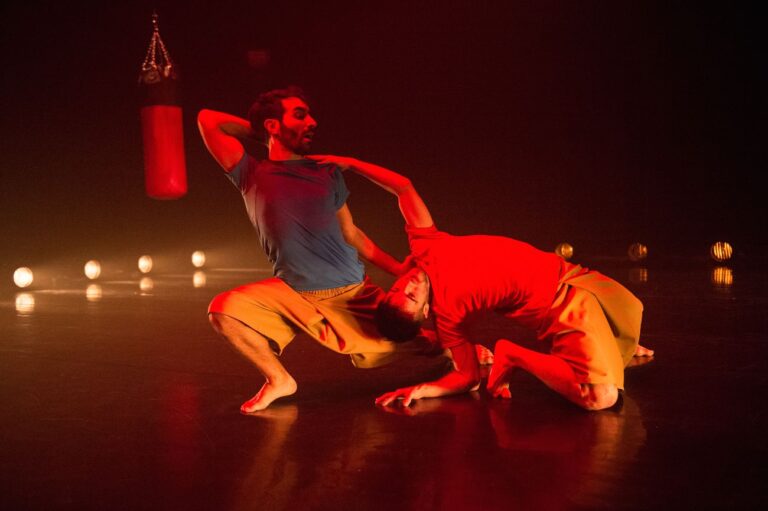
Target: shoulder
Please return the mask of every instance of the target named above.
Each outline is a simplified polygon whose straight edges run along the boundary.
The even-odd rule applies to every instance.
[[[331,163],[319,163],[312,161],[310,161],[307,166],[307,167],[316,169],[320,171],[328,174],[335,179],[343,180],[343,173],[340,168],[336,165]]]
[[[435,224],[428,227],[416,227],[406,224],[405,229],[409,239],[413,240],[422,239],[426,240],[433,239],[439,239],[450,238],[451,235],[442,231],[438,230]]]

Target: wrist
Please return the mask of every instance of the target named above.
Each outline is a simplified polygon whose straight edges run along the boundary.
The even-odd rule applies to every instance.
[[[348,157],[346,163],[346,170],[350,170],[357,171],[360,165],[360,160],[357,159],[353,157]]]

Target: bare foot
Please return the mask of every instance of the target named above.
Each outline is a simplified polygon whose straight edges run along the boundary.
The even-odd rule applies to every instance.
[[[494,360],[494,355],[489,349],[484,346],[479,344],[475,344],[476,355],[481,366],[488,366],[493,364]]]
[[[509,389],[509,378],[514,366],[507,366],[501,369],[500,364],[495,363],[490,372],[486,388],[492,396],[507,399],[511,398],[511,393]]]
[[[626,365],[625,369],[637,367],[651,363],[655,358],[651,356],[634,356]]]
[[[295,393],[297,389],[297,385],[295,381],[292,377],[288,376],[288,378],[279,382],[266,382],[256,395],[241,405],[240,410],[242,414],[248,414],[262,410],[268,407],[274,401],[279,398],[291,395]]]
[[[493,365],[489,373],[486,387],[489,393],[494,397],[499,397],[509,399],[511,395],[509,388],[509,379],[515,366],[508,352],[508,345],[511,342],[504,340],[499,340],[496,344]]]
[[[638,344],[635,350],[634,355],[636,357],[652,357],[654,354],[654,350],[649,349],[642,346]]]

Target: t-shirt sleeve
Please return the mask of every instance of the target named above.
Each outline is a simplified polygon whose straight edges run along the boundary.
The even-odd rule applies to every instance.
[[[334,205],[337,210],[341,208],[347,200],[350,194],[341,171],[338,167],[334,167],[332,171],[334,186]]]
[[[436,326],[438,338],[440,345],[444,348],[451,348],[460,345],[469,341],[463,330],[461,323],[445,316],[436,316]]]
[[[433,240],[450,236],[448,234],[438,230],[434,224],[432,226],[426,227],[415,227],[408,225],[404,226],[408,236],[410,249],[412,253],[421,252],[422,245],[429,245],[421,242],[429,240]]]
[[[243,187],[243,180],[246,175],[252,157],[245,152],[240,161],[233,167],[231,171],[225,173],[226,177],[241,191]]]

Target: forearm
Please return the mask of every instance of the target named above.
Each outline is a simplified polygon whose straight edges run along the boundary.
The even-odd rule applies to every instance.
[[[355,172],[367,178],[382,188],[396,196],[401,213],[407,224],[413,227],[429,227],[435,224],[428,209],[408,178],[383,167],[351,158],[349,168]]]
[[[206,109],[202,109],[198,115],[198,125],[203,129],[210,130],[217,129],[227,135],[243,138],[248,138],[251,134],[251,127],[249,121],[243,118],[227,113]]]
[[[370,180],[382,188],[393,194],[398,196],[410,188],[412,189],[411,181],[406,177],[383,167],[356,159],[350,158],[350,169]]]
[[[398,276],[401,271],[402,263],[398,261],[392,256],[383,250],[377,245],[359,228],[355,227],[354,232],[348,241],[358,252],[364,259],[392,275]]]
[[[245,152],[241,140],[251,136],[250,124],[244,119],[227,113],[204,109],[199,112],[197,119],[199,131],[207,148],[214,158],[229,172],[240,160]]]
[[[480,382],[480,375],[479,366],[473,344],[466,342],[450,349],[455,369],[435,381],[423,383],[415,386],[399,389],[380,396],[376,401],[376,405],[388,406],[401,400],[404,406],[408,406],[415,400],[425,398],[432,398],[472,391],[477,388]]]
[[[432,398],[463,393],[470,391],[478,385],[480,381],[479,377],[474,378],[470,375],[455,370],[434,381],[424,383],[417,385],[412,396],[413,399]]]

